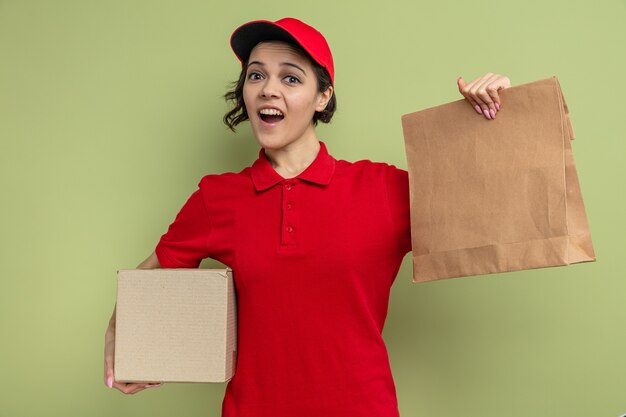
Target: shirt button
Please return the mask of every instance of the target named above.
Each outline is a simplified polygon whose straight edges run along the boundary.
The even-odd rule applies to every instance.
[[[286,190],[291,190],[292,187],[291,184],[287,183],[285,186]]]
[[[288,233],[292,233],[293,232],[293,228],[292,226],[288,226],[287,225],[286,230]]]
[[[291,209],[292,208],[292,204],[290,203],[289,202],[286,206],[287,209]]]

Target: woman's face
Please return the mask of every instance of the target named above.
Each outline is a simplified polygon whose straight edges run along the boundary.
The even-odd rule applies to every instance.
[[[261,147],[271,149],[279,149],[296,142],[315,138],[315,132],[312,120],[315,111],[322,111],[331,97],[332,88],[323,93],[318,92],[316,75],[308,57],[303,56],[289,45],[283,42],[272,41],[259,43],[250,54],[243,90],[244,101],[253,132]]]

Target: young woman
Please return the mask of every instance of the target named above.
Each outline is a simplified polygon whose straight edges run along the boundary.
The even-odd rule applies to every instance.
[[[152,253],[138,268],[194,268],[208,256],[233,268],[238,298],[238,357],[236,373],[227,386],[221,412],[224,417],[389,417],[398,416],[396,394],[382,333],[386,316],[390,289],[404,256],[411,251],[408,178],[407,172],[387,163],[364,160],[353,162],[335,159],[316,135],[315,124],[330,121],[336,108],[333,59],[325,38],[316,30],[297,19],[287,18],[276,21],[251,21],[234,30],[230,44],[242,64],[242,72],[234,89],[225,95],[235,103],[234,109],[225,115],[224,121],[233,131],[236,125],[248,119],[260,148],[258,160],[238,173],[215,174],[204,176]],[[511,86],[507,77],[490,73],[467,84],[460,77],[457,81],[460,92],[479,114],[493,120],[501,105],[497,91]],[[119,383],[114,381],[115,309],[105,336],[105,383],[129,395],[160,384]]]

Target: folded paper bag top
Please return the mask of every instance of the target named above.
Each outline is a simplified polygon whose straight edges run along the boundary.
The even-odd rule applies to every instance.
[[[148,382],[153,381],[170,382],[220,383],[229,381],[235,373],[237,344],[237,311],[233,272],[230,268],[220,269],[131,269],[118,271],[118,280],[116,314],[115,365],[115,380],[119,382]]]
[[[569,112],[557,78],[553,77],[504,89],[499,92],[503,106],[494,121],[479,117],[465,99],[452,102],[401,116],[409,174],[413,267],[413,283],[459,277],[563,265],[596,260],[594,252],[570,143],[574,136]]]

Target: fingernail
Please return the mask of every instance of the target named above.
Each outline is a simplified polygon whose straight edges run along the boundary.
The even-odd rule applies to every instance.
[[[159,383],[155,384],[147,384],[146,387],[149,388],[155,387],[159,387],[163,384],[162,383]]]
[[[478,114],[482,114],[482,111],[479,105],[475,105],[474,107]]]
[[[496,102],[495,105],[498,111],[499,109],[500,111],[500,107],[499,103]]]
[[[495,120],[495,110],[491,109],[490,108],[490,113],[493,119],[494,118]]]
[[[112,377],[108,377],[107,380],[107,384],[108,388],[112,388],[113,380],[113,378]]]
[[[483,111],[483,112],[486,118],[487,117],[489,119],[491,119],[491,117],[488,110],[486,109],[484,110]]]

